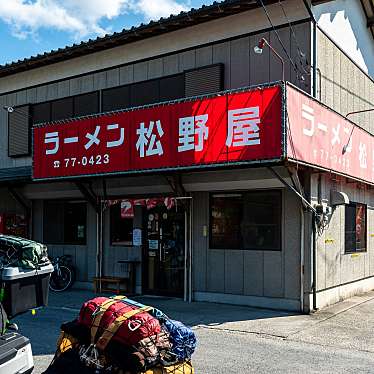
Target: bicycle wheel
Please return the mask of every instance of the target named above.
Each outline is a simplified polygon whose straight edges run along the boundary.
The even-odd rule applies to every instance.
[[[66,266],[64,265],[60,265],[60,274],[54,271],[51,275],[49,283],[49,288],[53,291],[57,292],[61,292],[66,290],[72,285],[73,279],[73,274],[71,270]]]

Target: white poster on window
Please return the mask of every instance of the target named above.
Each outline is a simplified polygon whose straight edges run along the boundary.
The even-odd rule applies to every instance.
[[[133,229],[133,245],[136,246],[141,246],[142,244],[142,230],[140,229]]]

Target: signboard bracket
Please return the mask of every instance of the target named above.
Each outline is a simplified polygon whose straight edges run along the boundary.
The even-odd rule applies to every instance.
[[[100,207],[98,203],[97,202],[97,197],[94,193],[94,192],[89,190],[83,183],[79,182],[75,182],[75,184],[76,186],[85,198],[94,209],[96,213],[99,213],[100,211]]]

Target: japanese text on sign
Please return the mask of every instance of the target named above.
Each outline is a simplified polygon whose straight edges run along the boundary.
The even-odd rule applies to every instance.
[[[373,183],[374,183],[374,136],[370,134],[338,114],[293,88],[287,87],[287,101],[289,120],[288,157],[302,161]]]
[[[238,93],[207,99],[161,106],[71,121],[63,124],[50,124],[34,128],[34,165],[33,174],[34,178],[47,178],[73,176],[147,169],[180,167],[205,164],[280,158],[282,153],[280,144],[281,130],[281,103],[279,86],[265,89]]]

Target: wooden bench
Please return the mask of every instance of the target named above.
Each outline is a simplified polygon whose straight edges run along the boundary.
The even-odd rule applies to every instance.
[[[97,277],[93,278],[94,287],[94,291],[95,293],[106,292],[114,292],[118,295],[123,291],[127,293],[129,292],[129,279],[127,278],[111,277]],[[121,289],[121,286],[125,286],[123,287]]]

